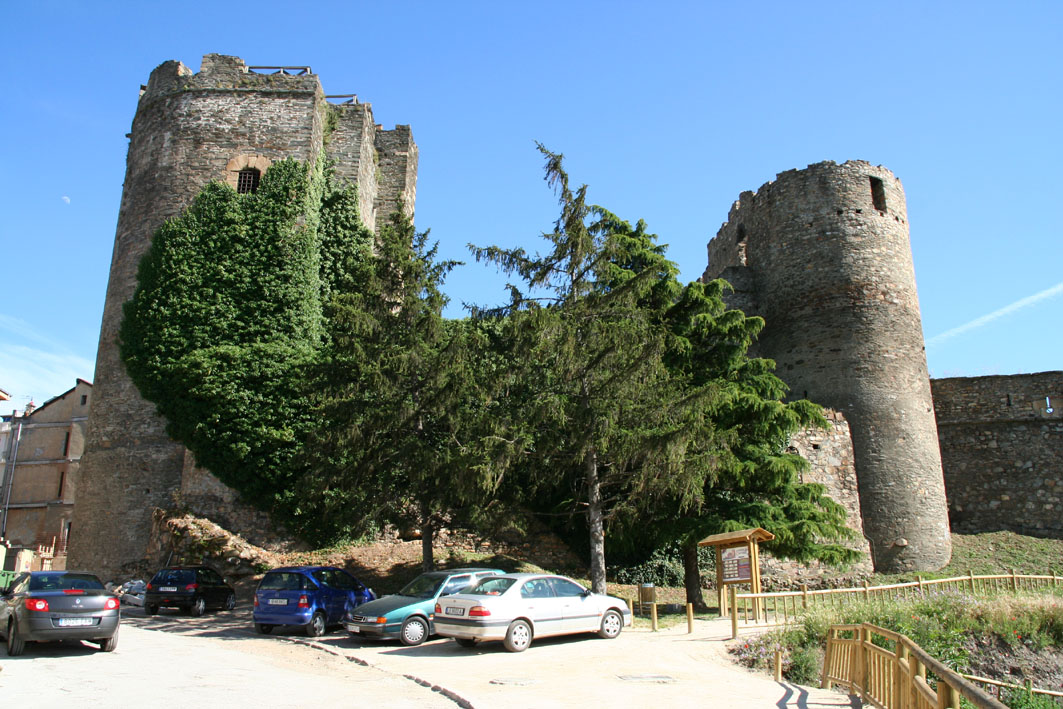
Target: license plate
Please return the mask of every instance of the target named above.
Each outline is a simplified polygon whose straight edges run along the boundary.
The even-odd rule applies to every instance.
[[[465,616],[465,609],[461,607],[445,607],[445,614],[455,616]]]
[[[161,592],[176,592],[177,588],[174,586],[169,586],[167,587],[160,587],[159,590]]]
[[[359,633],[361,629],[357,626],[353,625],[347,625],[347,630],[352,633]]]
[[[287,605],[287,599],[279,599],[275,598],[273,599],[269,599],[268,602],[269,605]]]
[[[61,627],[86,626],[94,625],[94,618],[59,618],[57,624]]]

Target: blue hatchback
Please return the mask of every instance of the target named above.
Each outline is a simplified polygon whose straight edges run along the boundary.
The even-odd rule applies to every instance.
[[[275,626],[287,625],[302,626],[309,637],[322,636],[327,627],[341,622],[348,606],[354,607],[376,598],[374,592],[341,568],[322,566],[301,566],[274,569],[265,574],[255,592],[253,617],[256,630],[264,634],[271,632]]]

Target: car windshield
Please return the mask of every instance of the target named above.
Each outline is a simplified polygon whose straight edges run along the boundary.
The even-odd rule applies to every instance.
[[[399,595],[423,598],[433,598],[447,577],[439,574],[422,574],[406,585],[399,593]]]
[[[191,569],[163,569],[158,572],[152,580],[152,584],[157,587],[164,586],[180,586],[195,583],[195,572]]]
[[[481,581],[473,587],[464,591],[465,594],[478,595],[501,595],[515,583],[516,579],[504,577],[490,577]]]
[[[104,587],[98,578],[90,574],[72,573],[56,573],[52,574],[36,574],[30,578],[29,591],[54,590],[102,590]]]
[[[259,585],[258,590],[306,590],[308,586],[306,577],[300,573],[286,572],[270,572],[265,575]]]

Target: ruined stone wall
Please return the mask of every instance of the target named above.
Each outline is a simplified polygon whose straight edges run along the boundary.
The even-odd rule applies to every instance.
[[[946,503],[908,232],[905,197],[899,180],[884,168],[860,161],[826,162],[782,173],[754,193],[744,192],[708,248],[709,263],[702,280],[740,273],[742,284],[731,304],[749,307],[767,321],[754,353],[777,360],[777,374],[790,386],[793,397],[806,398],[843,412],[851,427],[865,533],[870,540],[875,568],[884,571],[929,570],[946,565],[951,553]]]
[[[848,517],[847,526],[855,532],[856,538],[843,544],[861,553],[861,559],[849,568],[842,570],[815,562],[807,563],[778,559],[765,552],[762,556],[761,565],[766,584],[772,588],[797,588],[801,583],[816,587],[841,583],[870,574],[872,570],[869,544],[863,533],[863,526],[855,465],[849,424],[840,412],[825,410],[830,426],[826,429],[813,428],[802,431],[791,438],[791,447],[810,463],[810,469],[801,474],[801,482],[818,483],[824,486],[829,496],[845,508]]]
[[[156,67],[142,91],[130,135],[127,167],[96,362],[95,397],[89,421],[70,551],[71,565],[109,576],[143,555],[151,529],[151,509],[171,507],[174,492],[181,489],[185,460],[185,448],[170,440],[152,405],[142,399],[121,365],[116,338],[124,305],[136,288],[136,271],[155,231],[165,220],[180,213],[204,185],[214,180],[233,182],[235,174],[246,167],[264,169],[272,161],[290,157],[306,162],[315,160],[323,148],[329,107],[316,74],[294,72],[254,73],[239,58],[212,54],[204,56],[199,74],[173,60]],[[337,153],[338,169],[350,176],[377,175],[362,168],[370,149],[358,145],[349,153]],[[380,198],[376,184],[358,184],[359,193]],[[389,184],[387,189],[414,193],[414,186]],[[354,141],[336,140],[337,149]],[[363,122],[372,126],[371,116],[361,115]],[[212,509],[196,510],[209,517]]]
[[[1063,538],[1063,370],[1033,374],[937,379],[932,385],[951,521],[953,532],[974,533],[1007,530],[1027,535]]]
[[[379,160],[376,176],[380,187],[374,207],[377,218],[377,228],[381,227],[381,220],[386,218],[400,206],[409,217],[413,218],[416,195],[416,177],[419,156],[418,149],[412,138],[412,133],[408,125],[397,125],[393,131],[382,130],[378,125],[375,139]]]

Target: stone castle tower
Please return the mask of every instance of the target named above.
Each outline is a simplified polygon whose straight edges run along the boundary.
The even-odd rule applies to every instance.
[[[781,174],[755,192],[743,192],[716,236],[708,245],[708,266],[702,280],[723,277],[735,287],[728,304],[767,321],[755,353],[777,361],[777,374],[790,386],[793,398],[806,398],[842,412],[850,422],[864,531],[870,542],[875,569],[888,572],[937,569],[948,563],[951,553],[947,504],[910,245],[904,191],[892,172],[859,160],[838,165],[827,161]]]
[[[374,123],[371,107],[352,96],[326,96],[310,67],[249,67],[237,57],[207,54],[197,74],[175,60],[157,66],[142,89],[131,133],[125,178],[96,363],[94,390],[69,551],[69,567],[87,569],[112,577],[125,562],[143,558],[151,529],[153,507],[169,508],[191,466],[184,447],[170,440],[152,405],[141,398],[120,361],[116,338],[122,317],[122,306],[135,292],[137,267],[158,226],[184,209],[203,186],[214,180],[227,181],[240,191],[252,189],[272,161],[291,157],[309,163],[323,151],[334,162],[336,173],[357,186],[363,222],[372,227],[401,203],[412,217],[415,199],[418,152],[408,125],[385,131]]]

